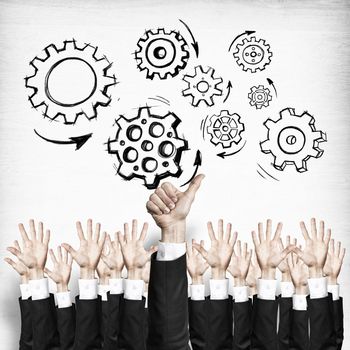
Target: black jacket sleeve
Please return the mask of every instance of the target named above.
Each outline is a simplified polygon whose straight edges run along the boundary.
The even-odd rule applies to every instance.
[[[333,301],[333,307],[334,325],[336,340],[337,350],[341,350],[344,337],[344,329],[343,320],[344,316],[343,311],[343,300],[341,297],[339,300]]]
[[[252,343],[251,350],[278,350],[277,323],[278,299],[274,300],[264,300],[254,297],[253,306],[252,329],[252,337],[251,341]]]
[[[279,349],[282,350],[288,350],[289,348],[289,341],[290,335],[289,337],[291,319],[292,307],[292,298],[286,298],[282,297],[280,298],[279,299],[279,322],[278,333]]]
[[[39,300],[31,300],[31,308],[30,312],[32,317],[33,337],[33,349],[38,350],[49,350],[58,349],[59,345],[59,339],[57,331],[57,324],[55,308],[54,299],[52,293],[48,298]]]
[[[117,350],[118,343],[118,339],[120,323],[120,306],[123,295],[121,294],[112,294],[108,293],[108,304],[109,312],[107,321],[105,329],[104,350]]]
[[[19,350],[32,350],[33,345],[33,341],[32,322],[30,300],[22,300],[22,298],[19,298],[19,303],[21,319],[21,327],[19,345]]]
[[[103,349],[105,349],[105,343],[107,335],[108,320],[109,318],[110,309],[109,305],[108,300],[102,300],[101,298],[100,317],[100,330],[101,344]]]
[[[308,311],[292,310],[291,316],[290,331],[289,350],[310,350],[309,327],[309,318]]]
[[[57,314],[57,327],[59,335],[60,350],[72,350],[74,345],[75,333],[75,306],[74,303],[71,307],[61,308],[57,308],[56,312]]]
[[[193,350],[203,350],[207,349],[208,324],[208,303],[207,299],[203,300],[198,300],[196,301],[189,299],[189,326],[190,340]]]
[[[188,320],[188,287],[186,269],[186,254],[173,261],[157,261],[154,253],[151,260],[151,266],[148,298],[149,316],[149,333],[147,342],[148,350],[187,350],[189,341]]]
[[[237,303],[233,302],[233,318],[234,322],[233,339],[233,350],[250,350],[251,346],[252,321],[252,303],[250,299],[248,301],[244,302]]]

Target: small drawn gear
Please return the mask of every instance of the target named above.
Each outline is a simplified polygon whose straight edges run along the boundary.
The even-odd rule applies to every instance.
[[[323,155],[324,151],[319,148],[319,143],[327,141],[326,134],[316,129],[314,124],[315,120],[307,111],[300,115],[296,115],[294,108],[286,108],[279,112],[280,117],[275,121],[271,119],[267,119],[264,124],[268,130],[267,139],[259,144],[263,153],[271,153],[274,158],[272,165],[278,170],[284,170],[287,164],[294,164],[298,172],[303,172],[307,171],[307,161],[312,157],[319,158]]]
[[[269,103],[272,99],[272,97],[269,89],[264,87],[263,85],[259,85],[258,87],[254,86],[250,89],[250,93],[248,93],[248,97],[250,100],[250,104],[251,106],[255,106],[256,109],[260,109],[263,107],[268,107]]]
[[[116,84],[116,80],[115,76],[107,75],[109,69],[112,65],[105,56],[97,57],[97,48],[87,43],[82,47],[78,47],[74,39],[69,41],[64,41],[63,48],[58,48],[52,43],[44,49],[45,55],[43,58],[36,57],[29,63],[34,69],[34,74],[25,78],[25,86],[34,90],[29,97],[29,101],[34,108],[44,107],[43,116],[55,121],[58,116],[63,116],[65,124],[74,124],[79,116],[83,115],[90,120],[97,117],[97,107],[102,106],[108,106],[111,101],[111,97],[107,93],[109,87]],[[77,101],[61,101],[53,96],[49,84],[52,73],[60,65],[68,62],[81,64],[94,81],[91,89],[89,93]]]
[[[157,75],[160,79],[164,79],[178,75],[179,71],[186,67],[189,56],[189,52],[187,43],[180,33],[172,30],[170,32],[166,32],[163,28],[159,28],[157,31],[147,30],[144,37],[139,39],[138,44],[137,42],[138,49],[135,53],[135,58],[137,62],[137,66],[140,71],[146,70],[146,77],[151,80]]]
[[[201,65],[195,67],[195,72],[192,76],[187,74],[183,76],[183,80],[188,83],[188,88],[182,91],[183,96],[192,96],[192,105],[197,107],[201,101],[205,102],[208,107],[214,105],[213,96],[221,96],[223,92],[219,86],[224,80],[220,77],[214,77],[215,70],[210,67],[205,71]]]
[[[244,71],[250,71],[254,74],[257,70],[261,71],[264,70],[267,65],[271,62],[272,53],[270,50],[270,45],[266,43],[264,39],[259,39],[258,42],[254,36],[249,39],[245,38],[241,43],[236,45],[236,50],[233,55],[236,60],[238,65],[241,66]]]
[[[226,110],[222,110],[219,115],[212,115],[210,118],[210,123],[207,127],[207,132],[211,137],[211,143],[215,145],[221,144],[223,148],[227,148],[231,147],[232,143],[238,144],[242,140],[241,134],[245,129],[244,124],[240,122],[240,117],[237,113],[231,114]]]
[[[115,139],[108,139],[108,153],[116,155],[119,163],[116,167],[119,175],[126,180],[131,180],[134,178],[142,178],[147,189],[155,189],[161,180],[167,177],[178,177],[183,173],[180,164],[183,151],[188,150],[188,145],[187,141],[179,137],[177,131],[177,127],[181,121],[174,113],[170,112],[163,116],[151,114],[150,107],[142,107],[138,109],[138,114],[135,118],[127,119],[123,115],[116,121],[118,128]]]

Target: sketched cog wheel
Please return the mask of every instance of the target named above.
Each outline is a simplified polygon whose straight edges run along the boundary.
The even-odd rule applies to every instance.
[[[210,123],[207,127],[207,132],[211,137],[211,142],[215,145],[221,144],[223,148],[227,148],[231,147],[232,143],[238,144],[242,140],[241,134],[245,129],[244,124],[240,122],[240,117],[237,113],[231,114],[226,110],[222,110],[219,115],[212,115],[210,119]]]
[[[147,30],[144,37],[139,39],[137,44],[138,48],[135,52],[135,58],[137,62],[137,66],[140,71],[146,70],[146,77],[149,79],[153,79],[157,75],[160,79],[164,79],[178,75],[179,71],[186,67],[189,56],[189,52],[187,43],[180,33],[173,31],[167,32],[162,28],[154,31],[150,30]]]
[[[307,111],[300,115],[296,115],[294,108],[285,108],[279,114],[280,116],[278,120],[267,119],[264,124],[268,131],[267,139],[259,144],[263,153],[271,153],[274,159],[272,165],[278,170],[284,170],[287,164],[295,165],[297,172],[303,172],[307,171],[307,161],[312,157],[319,158],[323,155],[324,151],[319,148],[319,143],[327,141],[326,134],[321,131],[315,129],[315,120]]]
[[[264,87],[263,85],[258,85],[260,86],[253,86],[250,90],[250,94],[249,92],[248,97],[250,100],[250,104],[251,106],[255,106],[256,109],[260,109],[263,107],[268,107],[269,103],[272,99],[272,97],[269,89]]]
[[[116,167],[118,174],[126,180],[131,180],[134,178],[139,178],[144,180],[144,185],[149,189],[155,189],[163,178],[170,177],[179,177],[182,173],[180,163],[183,152],[188,149],[187,141],[179,137],[177,131],[177,127],[181,121],[175,114],[170,112],[163,116],[158,116],[150,113],[150,107],[142,107],[138,109],[138,114],[135,118],[127,119],[122,115],[116,122],[118,129],[115,138],[108,140],[108,153],[116,155],[119,163]]]
[[[97,107],[102,106],[104,107],[109,105],[112,97],[108,95],[108,88],[116,83],[116,79],[114,75],[108,75],[108,71],[112,64],[108,60],[105,56],[97,56],[97,48],[89,44],[79,47],[74,39],[69,41],[64,41],[63,48],[58,48],[52,43],[44,49],[45,57],[36,57],[29,63],[34,69],[34,75],[25,78],[25,86],[32,89],[33,93],[29,97],[29,101],[34,108],[43,107],[43,116],[54,120],[62,115],[65,124],[74,124],[79,116],[83,115],[90,120],[97,117]]]
[[[256,40],[256,37],[251,37],[249,41],[246,37],[241,43],[236,46],[236,50],[233,55],[236,60],[238,65],[241,66],[244,71],[250,71],[254,73],[259,70],[260,71],[264,70],[267,65],[271,62],[272,53],[270,50],[270,45],[266,43],[264,39]]]
[[[196,107],[198,106],[201,101],[205,102],[207,106],[214,106],[213,96],[221,96],[223,92],[219,86],[224,80],[220,77],[214,77],[215,70],[209,66],[205,71],[201,65],[195,67],[195,73],[192,75],[188,75],[186,74],[183,78],[184,81],[188,83],[188,88],[182,91],[183,96],[191,96],[192,100],[191,104]]]

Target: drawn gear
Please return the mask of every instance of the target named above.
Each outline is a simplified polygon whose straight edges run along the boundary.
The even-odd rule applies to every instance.
[[[175,114],[170,112],[163,116],[154,115],[150,113],[150,107],[143,107],[139,108],[137,117],[131,119],[126,119],[123,115],[115,122],[118,127],[116,138],[108,141],[108,153],[116,155],[118,159],[117,172],[120,176],[126,180],[137,178],[143,179],[147,189],[153,189],[157,188],[161,179],[172,176],[177,178],[183,173],[180,164],[183,151],[188,149],[187,141],[179,137],[177,131],[177,127],[181,121]]]
[[[264,39],[259,39],[258,42],[254,36],[249,39],[245,38],[241,43],[236,45],[236,50],[233,55],[237,62],[239,66],[241,66],[244,71],[250,71],[254,73],[259,70],[260,71],[264,70],[267,65],[271,62],[272,53],[270,50],[270,45],[266,43]]]
[[[29,100],[34,108],[44,107],[43,116],[54,120],[59,116],[63,116],[65,124],[74,124],[79,116],[83,115],[90,120],[97,117],[97,107],[102,106],[108,106],[111,101],[111,97],[107,93],[108,88],[116,84],[116,80],[115,76],[110,76],[106,74],[112,65],[105,56],[97,57],[97,48],[87,43],[82,47],[78,47],[74,39],[70,41],[64,41],[63,47],[59,49],[52,43],[44,49],[46,56],[43,58],[36,57],[29,63],[34,69],[34,75],[25,78],[25,86],[34,90],[33,94],[29,96]],[[49,77],[54,68],[66,60],[78,60],[83,62],[88,65],[95,79],[94,86],[89,95],[83,100],[73,103],[60,102],[52,97],[48,87]]]
[[[263,153],[271,153],[274,158],[272,165],[279,170],[284,170],[287,164],[294,164],[298,172],[303,172],[307,171],[307,162],[310,157],[318,158],[321,157],[324,151],[319,148],[319,143],[327,141],[326,134],[316,129],[314,124],[315,120],[307,111],[300,115],[296,115],[294,108],[286,108],[279,113],[280,117],[278,120],[267,119],[264,124],[268,130],[267,139],[259,144]]]
[[[189,56],[189,52],[187,43],[180,33],[173,31],[167,32],[162,28],[155,31],[149,30],[145,31],[145,37],[139,39],[138,44],[137,42],[138,49],[135,53],[135,58],[138,63],[137,66],[140,71],[146,70],[146,77],[149,79],[153,79],[156,75],[161,79],[165,79],[169,76],[173,77],[178,75],[179,71],[186,67]]]
[[[250,89],[250,94],[249,92],[248,97],[250,100],[250,105],[256,107],[256,109],[260,109],[263,107],[268,107],[269,103],[272,99],[272,97],[269,89],[264,87],[263,85],[259,85],[258,87],[254,86]]]
[[[223,92],[218,86],[224,81],[221,77],[218,78],[214,77],[215,70],[210,67],[205,71],[201,65],[195,67],[195,72],[192,76],[186,74],[183,78],[184,81],[188,83],[188,88],[182,91],[183,96],[191,96],[192,100],[191,104],[196,107],[198,106],[201,101],[205,102],[208,107],[214,105],[213,96],[221,96]]]
[[[241,134],[245,129],[244,124],[240,122],[240,117],[237,113],[231,114],[226,110],[222,110],[219,115],[213,115],[210,119],[210,123],[207,127],[207,133],[212,136],[210,142],[216,145],[221,144],[223,148],[227,148],[231,147],[232,143],[238,144],[242,140]]]

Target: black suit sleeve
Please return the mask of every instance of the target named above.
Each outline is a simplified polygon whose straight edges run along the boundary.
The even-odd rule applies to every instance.
[[[247,300],[249,301],[237,303],[233,302],[233,318],[234,322],[233,341],[233,350],[249,350],[251,347],[252,320],[252,304],[251,300]]]
[[[324,298],[312,299],[308,297],[307,299],[310,318],[310,348],[313,350],[332,350],[336,349],[336,342],[334,328],[332,297],[331,295]]]
[[[101,298],[100,318],[100,333],[102,348],[105,349],[105,343],[107,335],[108,319],[109,317],[110,309],[109,305],[108,300],[102,300]]]
[[[252,331],[252,343],[251,350],[278,350],[277,323],[278,299],[274,300],[263,300],[256,297],[255,296],[253,304]]]
[[[76,332],[74,346],[74,350],[94,350],[101,349],[100,324],[100,312],[101,304],[100,298],[89,300],[80,300],[78,295],[75,302],[76,308]]]
[[[303,311],[299,310],[292,310],[291,316],[290,331],[290,339],[289,343],[290,345],[289,350],[310,350],[309,327],[309,316],[307,310]]]
[[[189,341],[188,320],[188,303],[187,299],[188,293],[188,287],[186,271],[186,257],[185,255],[173,261],[157,261],[154,253],[151,260],[151,267],[149,287],[149,295],[148,303],[149,309],[149,332],[147,344],[149,350],[182,350],[187,349]]]
[[[343,320],[344,316],[343,311],[343,300],[341,297],[339,300],[333,301],[333,310],[335,335],[336,337],[337,350],[341,350],[344,337],[344,329]]]
[[[33,344],[32,319],[31,314],[31,304],[30,306],[31,301],[29,300],[22,300],[22,298],[19,298],[19,303],[21,319],[21,327],[19,345],[19,350],[32,350]]]
[[[189,326],[190,340],[193,350],[202,350],[207,349],[208,323],[208,303],[207,299],[203,300],[197,300],[197,301],[189,299]]]
[[[105,332],[104,346],[103,349],[106,350],[116,350],[118,345],[118,339],[120,323],[120,306],[122,298],[122,294],[112,294],[108,293],[108,304],[109,312]]]
[[[280,298],[279,299],[279,322],[278,333],[279,349],[282,350],[287,350],[289,349],[290,327],[291,320],[292,304],[292,298],[286,298],[282,297]]]
[[[59,345],[59,339],[57,331],[57,324],[55,308],[54,299],[53,295],[50,294],[49,298],[38,300],[31,300],[31,311],[33,331],[33,349],[38,350],[51,350],[57,348]]]
[[[57,308],[56,313],[57,311],[57,327],[59,335],[60,350],[72,350],[74,345],[75,333],[75,306],[74,303],[71,307],[61,308]]]

